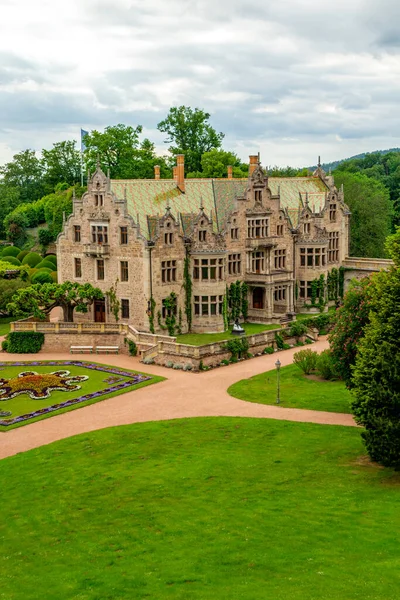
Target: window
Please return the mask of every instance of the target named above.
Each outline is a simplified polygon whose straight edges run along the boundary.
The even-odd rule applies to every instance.
[[[121,245],[125,245],[128,244],[128,228],[125,226],[121,227],[120,228],[120,243]]]
[[[258,219],[247,219],[248,234],[248,238],[256,239],[259,238],[263,238],[268,236],[268,228],[269,220],[266,218],[262,218]]]
[[[339,261],[339,232],[329,232],[328,253],[328,262],[330,263]]]
[[[331,203],[330,206],[329,214],[330,218],[330,221],[336,221],[336,205],[335,203]]]
[[[238,227],[232,227],[231,230],[231,239],[238,239],[239,236],[238,235],[239,230]]]
[[[95,204],[96,208],[98,206],[102,207],[103,205],[103,194],[95,194],[94,197]]]
[[[260,190],[256,190],[255,193],[255,202],[260,203],[262,202],[262,191]]]
[[[91,229],[92,231],[92,242],[96,244],[108,244],[108,226],[100,225],[92,225]]]
[[[121,282],[126,282],[129,280],[128,261],[120,261],[120,268]]]
[[[277,227],[277,236],[283,236],[284,232],[284,225],[282,224],[278,224]]]
[[[197,316],[214,316],[223,314],[223,298],[222,294],[217,296],[194,296],[194,314]]]
[[[305,281],[300,281],[300,285],[299,296],[304,299],[307,298],[311,298],[312,293],[311,282]]]
[[[311,227],[310,223],[304,223],[303,228],[304,234],[310,234]]]
[[[166,317],[170,317],[177,314],[177,305],[176,298],[172,299],[171,297],[168,299],[163,299],[162,302],[162,316],[165,320]]]
[[[282,249],[278,250],[275,250],[274,259],[274,268],[277,270],[281,270],[286,268],[286,249]]]
[[[265,272],[265,256],[264,251],[256,251],[250,254],[250,271],[254,273],[261,273]]]
[[[176,260],[170,260],[166,261],[161,262],[162,283],[175,282],[176,280]]]
[[[223,258],[207,258],[205,259],[194,259],[193,279],[205,281],[210,280],[223,280]]]
[[[74,241],[77,242],[81,242],[81,226],[79,225],[75,225],[74,228]]]
[[[99,259],[95,262],[97,262],[97,279],[100,280],[104,280],[104,261],[103,259]]]
[[[164,234],[164,244],[169,246],[173,245],[173,234],[172,232],[168,232]]]
[[[284,286],[276,286],[274,289],[274,301],[277,302],[285,301],[286,299],[286,287]]]
[[[231,275],[235,274],[234,275],[242,273],[241,272],[241,254],[232,254],[228,255],[228,273]]]
[[[206,237],[207,231],[205,230],[199,230],[198,233],[199,242],[204,242],[206,241]]]
[[[121,317],[124,319],[129,319],[130,314],[129,313],[129,299],[121,299]]]
[[[81,278],[82,276],[82,263],[81,258],[74,258],[75,277],[76,278]]]
[[[300,266],[304,266],[311,267],[315,266],[318,267],[326,265],[326,248],[313,248],[300,248]]]

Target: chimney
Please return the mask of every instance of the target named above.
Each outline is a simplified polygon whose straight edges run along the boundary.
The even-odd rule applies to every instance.
[[[259,156],[257,155],[250,155],[249,158],[249,176],[251,177],[258,164]]]
[[[176,169],[177,177],[177,186],[180,190],[180,191],[184,193],[185,191],[185,187],[184,166],[184,154],[180,154],[178,155],[177,156],[177,171]]]
[[[154,168],[154,178],[157,180],[161,179],[160,178],[160,167],[159,165],[155,165]]]
[[[172,170],[173,170],[173,177],[174,181],[177,181],[177,168],[175,165]]]
[[[232,179],[233,177],[233,167],[229,165],[228,167],[227,165],[228,179]]]

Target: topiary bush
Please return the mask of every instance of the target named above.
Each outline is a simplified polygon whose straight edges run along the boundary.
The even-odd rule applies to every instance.
[[[47,254],[44,258],[44,260],[52,262],[56,267],[57,265],[57,259],[56,255],[52,254],[48,255]]]
[[[336,379],[338,378],[338,376],[330,349],[326,349],[318,355],[316,368],[322,377],[327,380]]]
[[[31,281],[34,285],[35,284],[53,283],[53,280],[51,276],[51,273],[44,269],[43,270],[39,270],[31,277]]]
[[[3,250],[1,254],[2,257],[13,257],[17,258],[19,254],[21,251],[18,247],[14,246],[6,246]]]
[[[7,339],[8,344],[7,348],[7,352],[12,353],[35,353],[39,352],[44,342],[44,334],[39,332],[12,332],[8,334]]]
[[[35,267],[42,261],[42,257],[38,254],[34,252],[31,252],[26,255],[22,261],[22,264],[28,264],[31,268]]]
[[[310,350],[302,350],[294,354],[293,361],[305,374],[309,374],[316,369],[318,354],[317,352]]]
[[[21,266],[21,262],[16,258],[13,256],[8,256],[4,257],[1,257],[5,260],[4,261],[12,265],[17,266]]]
[[[41,262],[34,266],[38,269],[46,268],[50,270],[50,271],[54,271],[57,269],[52,261],[44,260],[42,260]]]
[[[50,273],[50,277],[51,277],[53,282],[56,283],[58,283],[58,272],[56,271],[54,271]]]
[[[2,350],[5,352],[9,351],[8,350],[8,344],[9,344],[7,339],[4,339],[1,344]]]
[[[18,254],[17,259],[21,261],[22,264],[22,262],[25,257],[25,256],[29,254],[29,250],[26,250],[22,251]]]

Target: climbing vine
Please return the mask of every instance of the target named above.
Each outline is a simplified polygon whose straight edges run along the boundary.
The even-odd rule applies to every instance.
[[[328,273],[327,278],[327,292],[329,301],[337,301],[338,297],[339,285],[339,271],[335,267]]]
[[[115,282],[105,294],[108,298],[110,310],[114,317],[117,323],[119,321],[120,301],[117,296],[117,292],[118,278]]]
[[[230,322],[234,322],[242,316],[245,321],[248,316],[248,286],[244,281],[243,283],[238,280],[238,281],[231,283],[229,287],[227,287],[227,328]]]
[[[155,332],[154,323],[155,313],[155,309],[156,303],[153,297],[151,297],[149,303],[149,308],[148,312],[149,324],[150,332],[154,334]]]
[[[228,317],[228,299],[227,301],[228,293],[228,289],[227,287],[226,293],[223,298],[223,307],[222,305],[223,313],[224,328],[225,332],[227,330],[229,326]]]
[[[192,320],[192,282],[190,272],[190,254],[187,248],[184,263],[184,278],[183,285],[185,292],[185,312],[187,321],[188,331],[191,332]]]
[[[158,322],[159,327],[164,330],[168,330],[169,336],[174,336],[176,332],[175,331],[176,327],[179,331],[179,324],[178,327],[176,323],[177,303],[177,296],[173,291],[169,296],[163,300],[163,306],[165,309],[166,318],[165,316],[165,325],[162,321],[162,315],[160,309],[157,314]]]
[[[246,321],[248,317],[248,285],[244,282],[243,281],[241,288],[241,308],[242,314],[244,321]]]
[[[339,271],[338,291],[340,299],[343,299],[344,293],[344,276],[345,268],[340,266]]]

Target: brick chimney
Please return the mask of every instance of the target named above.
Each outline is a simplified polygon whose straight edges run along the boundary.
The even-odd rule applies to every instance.
[[[233,168],[231,165],[227,166],[228,178],[228,179],[232,179],[233,177]]]
[[[185,187],[184,166],[184,154],[180,154],[178,155],[177,156],[177,185],[180,190],[184,193],[185,191]]]
[[[177,166],[174,166],[172,170],[173,172],[173,177],[174,181],[177,181]]]
[[[249,176],[251,177],[258,164],[259,156],[257,155],[250,155],[249,158]]]
[[[154,168],[154,178],[157,180],[161,179],[160,178],[160,167],[159,165],[155,165]]]

